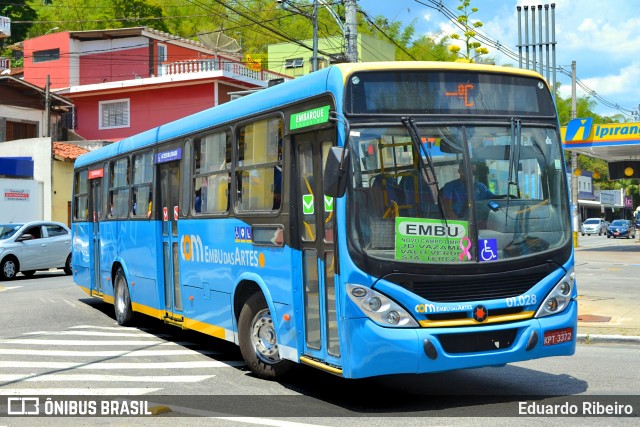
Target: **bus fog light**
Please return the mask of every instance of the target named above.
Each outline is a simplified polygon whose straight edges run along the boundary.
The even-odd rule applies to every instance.
[[[369,299],[369,307],[371,311],[377,311],[381,308],[382,304],[381,299],[377,297],[373,297]]]
[[[355,287],[351,290],[351,294],[355,297],[361,298],[365,296],[366,296],[367,292],[366,289],[359,287]]]
[[[392,325],[396,325],[399,323],[401,315],[396,311],[391,311],[387,313],[387,322]]]

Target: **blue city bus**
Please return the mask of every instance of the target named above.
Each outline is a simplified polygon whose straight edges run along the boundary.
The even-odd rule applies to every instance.
[[[486,65],[432,62],[338,64],[152,129],[80,156],[75,163],[72,217],[74,281],[90,295],[114,305],[115,319],[123,326],[143,315],[238,344],[248,367],[261,378],[277,378],[301,363],[348,379],[390,374],[433,372],[485,366],[575,353],[577,325],[577,298],[568,191],[556,108],[546,82],[535,72]]]

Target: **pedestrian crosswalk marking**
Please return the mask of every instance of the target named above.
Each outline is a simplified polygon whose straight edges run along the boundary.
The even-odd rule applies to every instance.
[[[173,362],[144,362],[130,363],[108,362],[85,363],[65,362],[56,362],[46,361],[42,362],[20,361],[0,361],[0,368],[28,368],[32,369],[39,368],[62,369],[111,370],[117,369],[122,370],[130,369],[137,370],[168,369],[218,368],[222,368],[237,366],[241,366],[245,363],[238,361],[230,361],[226,362],[218,361],[195,361]]]
[[[163,337],[167,335],[156,335],[140,332],[104,332],[96,331],[98,332],[88,331],[36,331],[34,332],[27,332],[22,335],[36,335],[59,336],[89,336],[112,337],[148,337],[150,338]]]
[[[137,357],[160,356],[178,356],[200,354],[207,355],[218,354],[218,352],[206,350],[198,350],[198,351],[186,349],[176,350],[144,350],[122,351],[83,351],[49,350],[7,349],[0,349],[0,354],[48,356],[75,357],[81,356],[102,357]]]
[[[162,376],[158,375],[140,376],[117,375],[77,374],[46,374],[0,374],[0,383],[5,382],[62,382],[66,381],[81,382],[137,382],[166,383],[199,382],[214,377],[214,375],[190,375]]]
[[[199,349],[196,343],[165,340],[163,335],[135,328],[77,325],[61,331],[45,330],[27,332],[18,337],[0,339],[0,395],[26,395],[30,394],[67,395],[138,395],[162,391],[166,387],[152,387],[161,384],[195,383],[216,377],[215,370],[246,365],[242,360],[219,361],[211,359],[208,355],[217,355],[223,353],[208,349]],[[29,387],[33,382],[43,386],[35,388]],[[119,382],[123,387],[102,387],[109,384],[117,386]],[[92,387],[74,387],[87,384],[96,385]],[[56,384],[68,384],[68,387],[57,387]],[[128,383],[135,387],[126,387]]]
[[[56,346],[132,346],[136,345],[143,346],[175,346],[179,345],[178,343],[161,341],[143,340],[118,341],[100,340],[93,341],[81,340],[72,340],[26,339],[14,339],[10,340],[4,340],[0,341],[0,344],[6,343],[15,344],[41,345]]]
[[[0,396],[27,396],[31,395],[58,396],[64,395],[83,396],[89,395],[94,396],[113,396],[140,395],[157,392],[162,390],[162,388],[95,388],[92,387],[88,388],[16,388],[14,389],[0,388]]]

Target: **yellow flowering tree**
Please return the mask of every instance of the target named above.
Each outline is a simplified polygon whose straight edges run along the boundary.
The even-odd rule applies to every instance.
[[[471,7],[471,0],[460,0],[461,5],[457,8],[461,13],[457,18],[458,23],[463,27],[464,31],[462,35],[456,33],[449,36],[453,39],[463,41],[464,52],[461,52],[462,48],[460,46],[453,44],[448,47],[449,51],[457,55],[459,61],[466,62],[474,62],[479,56],[489,54],[488,48],[484,47],[476,39],[477,34],[475,30],[483,26],[483,22],[476,20],[472,22],[471,16],[478,12],[478,8]]]

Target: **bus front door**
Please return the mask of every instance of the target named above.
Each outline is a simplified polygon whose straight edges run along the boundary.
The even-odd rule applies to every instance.
[[[303,278],[301,284],[302,303],[304,308],[304,355],[332,366],[342,366],[337,321],[337,306],[334,277],[336,263],[334,247],[334,199],[324,195],[322,187],[322,175],[329,148],[334,145],[335,129],[330,131],[311,132],[294,136],[296,155],[297,206],[299,222],[300,238],[299,244],[301,249]]]
[[[183,309],[180,282],[178,230],[179,200],[180,172],[180,161],[174,161],[167,163],[158,164],[158,188],[156,193],[159,199],[156,214],[161,215],[162,223],[162,250],[165,310],[165,322],[170,323],[178,323],[183,321],[182,311]]]
[[[90,190],[91,194],[89,211],[91,212],[92,228],[93,262],[91,263],[92,267],[92,273],[93,279],[91,283],[91,295],[102,297],[103,293],[101,274],[101,265],[100,261],[101,257],[101,250],[100,227],[102,199],[102,178],[90,179]]]

